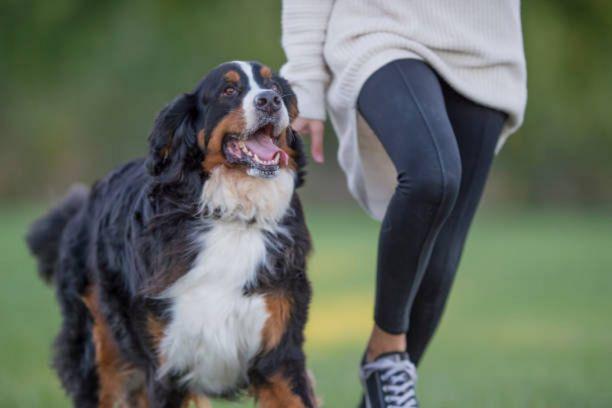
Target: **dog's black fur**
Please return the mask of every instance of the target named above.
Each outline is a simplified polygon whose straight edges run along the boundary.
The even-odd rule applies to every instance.
[[[168,322],[168,304],[155,296],[187,272],[197,254],[191,240],[193,234],[206,228],[201,217],[215,218],[215,213],[200,214],[200,197],[210,172],[203,168],[213,130],[240,103],[217,97],[225,73],[232,65],[225,64],[209,73],[192,92],[180,96],[159,113],[150,136],[150,153],[146,159],[139,159],[121,166],[93,185],[90,191],[82,187],[76,188],[51,212],[33,224],[26,240],[38,260],[40,275],[55,286],[63,320],[61,330],[55,341],[54,366],[65,389],[77,407],[94,407],[100,404],[100,379],[93,333],[94,317],[83,299],[95,290],[101,314],[108,325],[124,362],[146,379],[144,388],[133,390],[133,403],[144,394],[150,407],[179,407],[189,396],[189,391],[174,378],[156,376],[159,363],[148,319],[152,317],[163,324]],[[245,293],[280,293],[290,299],[293,308],[282,339],[274,349],[259,353],[249,367],[250,387],[266,387],[271,377],[279,374],[291,384],[291,390],[307,408],[314,405],[312,390],[305,375],[305,358],[302,350],[303,336],[311,290],[306,274],[306,258],[310,250],[310,240],[299,198],[294,192],[290,209],[280,222],[290,234],[270,237],[273,244],[268,250],[273,271],[261,267],[256,284],[244,288]],[[296,167],[296,187],[302,184],[305,158],[300,137],[287,128],[286,140]],[[274,75],[274,80],[281,88],[285,105],[295,107],[295,97],[286,81]],[[245,383],[221,396],[228,397],[238,395]],[[201,131],[206,135],[203,145],[198,137]]]

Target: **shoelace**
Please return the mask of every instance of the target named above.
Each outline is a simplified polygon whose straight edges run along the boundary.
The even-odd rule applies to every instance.
[[[388,359],[381,359],[367,364],[363,367],[364,375],[366,376],[375,371],[382,371],[381,380],[383,384],[384,401],[388,404],[388,408],[418,408],[418,404],[415,392],[415,385],[417,378],[416,370],[413,364],[409,360],[395,361]]]

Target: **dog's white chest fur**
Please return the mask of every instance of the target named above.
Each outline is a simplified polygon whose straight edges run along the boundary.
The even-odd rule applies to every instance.
[[[201,249],[190,271],[165,291],[164,296],[172,301],[172,320],[166,328],[160,347],[163,364],[162,374],[171,372],[180,375],[192,391],[202,393],[222,393],[245,381],[249,362],[261,348],[261,334],[268,315],[264,297],[260,295],[245,296],[243,292],[245,285],[254,280],[261,265],[266,262],[266,240],[263,229],[270,231],[287,210],[293,190],[293,175],[287,170],[273,180],[265,180],[241,177],[246,183],[256,183],[258,187],[233,185],[221,169],[217,174],[213,174],[205,186],[203,194],[203,207],[222,208],[221,219],[212,222],[212,228],[197,238],[197,244]],[[254,218],[258,221],[253,224],[243,220]],[[239,196],[245,192],[249,193],[249,197]]]

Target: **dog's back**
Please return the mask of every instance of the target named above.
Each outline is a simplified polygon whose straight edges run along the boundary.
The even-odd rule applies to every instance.
[[[53,365],[65,389],[78,407],[96,407],[118,397],[123,398],[122,402],[132,407],[144,392],[144,381],[132,367],[118,368],[124,362],[118,358],[121,351],[110,326],[103,315],[98,290],[93,290],[98,279],[98,261],[105,262],[103,253],[97,254],[95,249],[107,250],[103,242],[123,247],[128,243],[121,238],[109,243],[113,236],[104,231],[105,226],[116,231],[122,230],[134,213],[128,207],[136,203],[130,200],[130,193],[141,191],[148,176],[142,160],[136,160],[118,168],[96,184],[91,190],[82,185],[73,186],[62,201],[32,224],[26,237],[27,244],[38,262],[39,274],[44,281],[54,286],[62,317],[62,325],[54,343]],[[118,392],[118,389],[105,391],[100,386],[105,367],[110,367],[114,377],[121,375],[124,379],[114,378],[114,382],[131,380],[136,387],[124,396],[102,394],[110,392]]]

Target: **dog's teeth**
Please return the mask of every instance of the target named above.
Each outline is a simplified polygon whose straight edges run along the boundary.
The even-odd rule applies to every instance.
[[[240,148],[246,155],[251,156],[252,156],[252,153],[244,143],[244,142],[241,141],[240,144]]]

